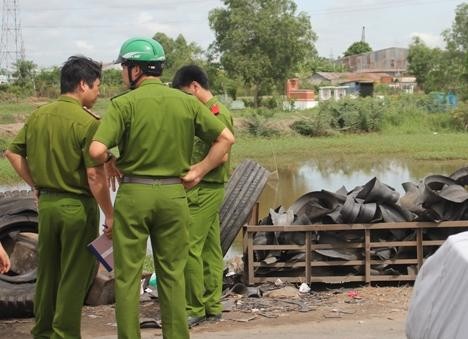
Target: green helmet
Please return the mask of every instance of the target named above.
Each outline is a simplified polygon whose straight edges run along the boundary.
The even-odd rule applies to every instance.
[[[160,43],[155,40],[151,38],[141,37],[135,37],[128,40],[124,42],[122,46],[118,57],[115,63],[122,63],[126,61],[143,62],[161,62],[165,61],[165,53],[163,48]]]

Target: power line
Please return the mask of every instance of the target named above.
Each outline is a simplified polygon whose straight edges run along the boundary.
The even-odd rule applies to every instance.
[[[307,12],[311,15],[324,15],[343,14],[356,12],[369,11],[376,11],[384,9],[395,8],[399,8],[415,6],[424,6],[442,3],[453,2],[458,2],[461,0],[442,0],[428,1],[423,3],[419,2],[415,2],[409,3],[408,0],[399,0],[395,1],[391,1],[384,3],[374,5],[354,6],[340,7],[334,8]]]

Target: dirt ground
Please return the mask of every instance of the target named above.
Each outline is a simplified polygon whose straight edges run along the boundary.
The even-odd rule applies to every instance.
[[[217,323],[205,322],[191,330],[191,338],[248,338],[263,339],[286,338],[290,339],[301,338],[326,338],[330,339],[347,338],[376,338],[383,339],[404,338],[404,323],[412,290],[411,286],[389,287],[364,287],[329,289],[324,288],[320,291],[314,291],[285,299],[273,297],[249,298],[238,295],[230,295],[225,300],[225,309],[232,309],[223,313],[223,320]],[[116,338],[116,327],[113,305],[92,307],[86,306],[83,311],[82,320],[82,338],[98,338],[105,339]],[[0,338],[30,338],[29,332],[33,325],[33,319],[0,320]],[[147,298],[141,305],[141,318],[147,317],[159,320],[159,309],[157,300]],[[162,337],[160,328],[142,329],[142,338]]]

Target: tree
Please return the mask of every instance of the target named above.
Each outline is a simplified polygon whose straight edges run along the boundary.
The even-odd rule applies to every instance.
[[[19,60],[14,64],[15,70],[12,76],[16,79],[15,84],[23,88],[34,88],[35,84],[34,85],[34,80],[35,72],[38,66],[31,61],[27,60]]]
[[[430,48],[419,38],[415,38],[410,46],[408,59],[409,65],[409,71],[416,76],[418,84],[425,92],[438,91],[452,91],[460,95],[462,99],[468,97],[468,4],[462,4],[457,7],[454,21],[451,28],[444,32],[443,36],[446,43],[446,49]]]
[[[454,20],[451,29],[446,30],[443,34],[444,39],[447,45],[448,57],[445,61],[452,75],[454,91],[460,94],[464,99],[468,99],[468,3],[464,3],[457,6]]]
[[[447,48],[450,50],[456,50],[462,52],[468,52],[468,3],[464,3],[457,6],[454,22],[453,21],[451,29],[447,30],[443,33],[444,38],[447,43]]]
[[[437,66],[439,55],[442,51],[430,48],[418,37],[414,37],[409,49],[408,60],[409,65],[407,70],[416,77],[418,85],[421,89],[426,90],[426,86],[429,90],[429,91],[434,90],[432,84],[431,84],[433,76],[431,72],[438,67]]]
[[[253,86],[255,106],[258,106],[259,96],[274,87],[281,88],[285,85],[286,79],[294,74],[308,57],[317,54],[314,45],[316,36],[311,27],[310,18],[304,13],[296,14],[297,5],[291,0],[223,0],[225,7],[212,10],[209,15],[210,28],[215,31],[215,41],[210,47],[210,51],[214,56],[219,58],[221,64],[229,77],[241,80],[249,86]]]
[[[184,65],[191,63],[201,63],[203,50],[195,42],[188,43],[182,34],[178,35],[176,39],[172,39],[165,34],[158,32],[152,37],[156,40],[163,46],[166,57],[165,67],[161,78],[163,82],[170,82],[177,69]]]
[[[60,92],[60,71],[59,67],[55,66],[50,69],[43,69],[38,72],[35,78],[36,90],[36,95],[40,97],[48,97],[52,98],[57,96]]]
[[[345,58],[347,56],[365,53],[367,52],[371,52],[373,50],[372,49],[368,43],[364,41],[357,41],[359,42],[354,42],[344,53]]]

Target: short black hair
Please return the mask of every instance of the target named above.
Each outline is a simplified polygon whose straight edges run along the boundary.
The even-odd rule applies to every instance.
[[[180,68],[176,73],[173,78],[172,83],[172,87],[175,88],[180,89],[184,87],[188,86],[194,81],[198,82],[204,89],[209,90],[209,83],[207,74],[204,72],[202,68],[196,65],[192,64],[191,65],[187,65]]]
[[[92,87],[96,79],[101,79],[102,71],[102,65],[99,63],[89,58],[82,56],[70,56],[61,69],[60,82],[61,94],[74,92],[81,81],[85,81],[88,86]]]

